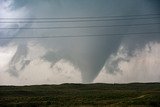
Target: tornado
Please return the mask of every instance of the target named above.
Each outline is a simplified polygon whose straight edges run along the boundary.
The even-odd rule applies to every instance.
[[[111,56],[115,55],[122,46],[125,49],[128,57],[134,56],[134,52],[136,49],[140,49],[144,48],[147,43],[152,42],[158,42],[159,44],[160,38],[159,34],[160,28],[160,4],[159,0],[120,0],[81,0],[77,1],[73,0],[14,0],[2,0],[0,3],[0,24],[0,46],[4,47],[11,43],[13,43],[18,47],[15,53],[12,57],[9,63],[7,72],[11,75],[18,78],[22,70],[26,68],[34,58],[28,60],[29,48],[29,43],[37,44],[45,49],[45,53],[38,58],[45,61],[51,65],[50,68],[51,68],[59,61],[63,59],[72,63],[75,68],[79,69],[81,74],[83,83],[91,83],[97,76],[104,66],[111,73],[121,71],[117,68],[119,62],[128,59],[123,58],[119,58],[114,60],[110,60]],[[20,64],[19,67],[15,67],[16,63]]]

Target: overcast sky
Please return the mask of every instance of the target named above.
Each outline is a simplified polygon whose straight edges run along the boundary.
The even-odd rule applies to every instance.
[[[44,84],[76,83],[88,83],[97,82],[110,83],[149,82],[160,82],[160,55],[159,57],[160,49],[160,4],[159,0],[0,0],[0,85],[21,85]]]

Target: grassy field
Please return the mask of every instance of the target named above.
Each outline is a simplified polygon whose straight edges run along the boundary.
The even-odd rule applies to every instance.
[[[45,85],[23,86],[0,86],[0,107],[53,107],[107,107],[109,106],[114,107],[135,106],[145,107],[148,106],[160,107],[160,83],[148,83],[144,84],[140,83],[133,83],[131,84],[72,84],[50,85]]]

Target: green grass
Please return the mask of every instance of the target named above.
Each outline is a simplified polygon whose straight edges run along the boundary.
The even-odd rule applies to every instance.
[[[139,107],[148,106],[155,106],[160,107],[160,83],[147,83],[149,84],[141,83],[133,83],[131,84],[72,84],[50,85],[45,85],[23,86],[0,86],[0,107],[91,107],[96,106],[94,107],[99,107],[112,106],[110,107],[119,106],[141,106]]]

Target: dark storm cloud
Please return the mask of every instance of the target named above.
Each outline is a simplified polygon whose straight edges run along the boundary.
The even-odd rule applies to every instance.
[[[156,25],[138,26],[129,26],[115,27],[117,26],[102,28],[78,29],[71,29],[65,30],[67,29],[53,30],[42,30],[38,31],[34,30],[23,30],[16,36],[48,36],[53,35],[51,36],[58,35],[84,35],[117,34],[124,34],[124,35],[114,36],[114,35],[103,37],[94,37],[72,38],[62,38],[52,39],[36,40],[40,44],[45,47],[48,51],[42,58],[50,62],[53,66],[59,59],[64,59],[68,60],[81,70],[83,82],[92,82],[104,65],[107,59],[109,59],[112,54],[116,53],[120,46],[122,45],[127,51],[128,56],[132,56],[135,49],[144,47],[145,45],[151,41],[159,41],[160,39],[159,34],[147,34],[145,37],[145,34],[140,36],[134,35],[130,35],[124,36],[129,33],[146,32],[158,32],[160,29],[160,25]],[[113,0],[67,0],[49,0],[45,1],[41,0],[37,1],[33,0],[15,0],[14,6],[15,10],[23,7],[27,8],[30,12],[28,16],[36,18],[43,17],[83,17],[90,16],[88,17],[107,16],[127,16],[132,15],[155,14],[160,14],[160,5],[158,0]],[[139,19],[107,21],[103,22],[99,22],[63,23],[44,24],[39,25],[33,22],[27,25],[28,27],[49,26],[83,26],[92,25],[90,26],[98,25],[102,26],[109,25],[124,25],[128,24],[132,25],[142,23],[140,24],[149,23],[159,23],[160,19],[158,17],[153,19]],[[119,58],[111,61],[108,67],[111,73],[116,70],[120,70],[117,67],[118,62],[122,60],[127,60],[123,58]],[[16,53],[15,57],[12,59],[12,63],[15,63],[20,60],[20,56],[27,54],[27,51],[22,51]],[[27,50],[26,46],[22,47],[28,43],[23,42],[18,45],[23,45],[19,50]],[[56,51],[48,50],[51,48]]]

